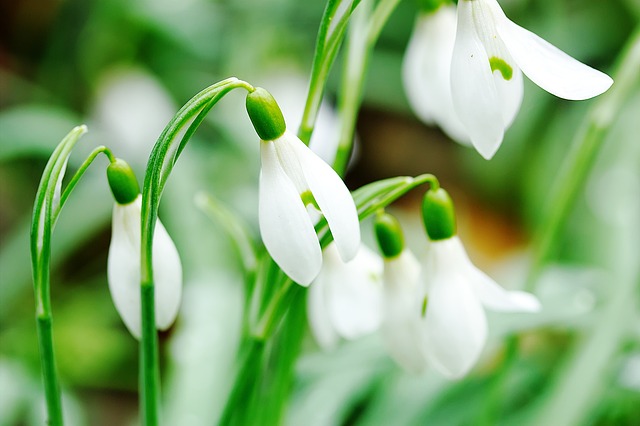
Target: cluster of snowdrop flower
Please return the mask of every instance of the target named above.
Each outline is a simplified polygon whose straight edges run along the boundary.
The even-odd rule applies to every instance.
[[[420,263],[404,245],[403,235],[398,221],[391,215],[382,212],[376,217],[375,226],[376,237],[384,257],[384,310],[382,334],[391,356],[408,371],[419,372],[431,367],[450,379],[464,376],[478,360],[487,339],[487,320],[483,309],[507,312],[537,312],[541,307],[536,297],[526,292],[505,290],[471,263],[457,235],[453,204],[445,189],[434,187],[425,194],[422,210],[426,230],[428,249],[425,257]]]
[[[605,92],[614,83],[610,77],[576,60],[536,35],[509,20],[496,0],[459,0],[457,7],[449,0],[426,0],[421,2],[422,10],[417,19],[414,31],[407,50],[403,66],[403,78],[408,100],[419,118],[428,124],[436,124],[453,139],[466,144],[471,143],[484,158],[491,159],[502,143],[505,130],[512,124],[519,110],[523,96],[523,73],[536,84],[548,92],[564,99],[573,100],[589,99]]]
[[[307,301],[311,328],[320,346],[326,349],[334,347],[341,339],[355,339],[380,329],[392,357],[406,370],[419,372],[432,367],[451,379],[467,374],[479,357],[487,337],[487,323],[483,307],[498,311],[533,312],[541,308],[537,299],[529,293],[504,290],[470,262],[457,236],[453,204],[447,192],[434,181],[424,200],[423,215],[428,241],[428,254],[421,264],[404,246],[402,232],[396,219],[382,211],[376,217],[375,230],[382,257],[360,244],[360,226],[354,200],[338,174],[287,129],[279,105],[265,89],[256,88],[247,95],[246,105],[249,116],[259,137],[262,163],[259,186],[259,221],[262,240],[273,259],[292,280],[305,287],[311,285]],[[141,196],[135,175],[127,163],[117,158],[107,169],[108,181],[115,199],[112,237],[108,262],[108,281],[115,306],[133,337],[141,338],[140,283],[140,256]],[[153,265],[156,291],[155,300],[156,328],[165,330],[174,322],[180,305],[182,272],[177,249],[159,220],[153,238]],[[313,224],[321,212],[326,219],[334,240],[323,251]]]

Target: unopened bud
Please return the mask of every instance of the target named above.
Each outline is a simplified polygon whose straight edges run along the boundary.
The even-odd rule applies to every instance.
[[[258,135],[262,140],[271,141],[280,137],[286,131],[286,126],[283,115],[276,101],[268,91],[257,86],[254,91],[249,93],[246,98],[246,108],[250,119]]]

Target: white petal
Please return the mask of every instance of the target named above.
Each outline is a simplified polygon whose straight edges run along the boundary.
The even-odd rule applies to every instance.
[[[362,245],[354,259],[346,263],[342,261],[333,243],[325,249],[323,270],[325,278],[324,289],[329,314],[333,326],[340,336],[348,340],[352,340],[374,332],[378,329],[382,320],[382,272],[383,266],[382,259],[366,247]]]
[[[392,358],[408,372],[422,372],[428,368],[428,359],[419,341],[421,334],[419,330],[421,310],[421,298],[422,294],[418,281],[420,274],[420,267],[416,259],[409,251],[405,250],[396,258],[385,261],[384,270],[384,315],[381,332],[385,345]]]
[[[158,220],[155,227],[153,243],[153,270],[155,286],[155,305],[156,309],[155,314],[156,327],[161,330],[166,330],[172,325],[176,318],[180,307],[182,292],[182,271],[181,262],[176,248],[171,238],[160,221]]]
[[[277,264],[297,283],[306,286],[316,277],[321,267],[322,257],[320,246],[312,223],[301,200],[300,195],[280,165],[273,142],[267,142],[261,141],[261,150],[262,167],[260,175],[259,202],[259,222],[262,239],[267,249]]]
[[[408,100],[416,115],[425,123],[439,125],[445,133],[453,139],[464,144],[470,144],[469,136],[454,109],[451,91],[450,77],[451,63],[456,31],[456,14],[455,7],[446,5],[439,8],[437,12],[428,14],[422,14],[417,18],[414,30],[405,54],[403,64],[403,81]]]
[[[133,336],[139,340],[141,333],[140,278],[140,235],[141,195],[132,202],[126,205],[115,204],[113,211],[112,236],[108,258],[108,282],[114,304],[125,324]],[[154,236],[153,251],[153,266],[155,285],[155,326],[163,330],[169,328],[175,320],[180,306],[182,287],[182,272],[181,263],[175,246],[162,224],[157,220]]]
[[[454,108],[469,134],[473,145],[484,158],[489,159],[495,154],[502,141],[505,127],[502,115],[500,101],[486,52],[474,27],[471,1],[463,1],[458,4],[458,24],[451,69],[451,85]]]
[[[614,82],[609,76],[578,61],[536,35],[512,22],[505,17],[497,22],[498,33],[522,71],[536,84],[548,92],[565,99],[574,100],[582,100],[591,98],[605,92]]]
[[[466,374],[476,362],[485,344],[487,332],[486,317],[480,302],[470,287],[466,277],[460,266],[466,260],[459,257],[459,251],[453,238],[440,242],[433,243],[428,256],[432,258],[427,264],[431,265],[432,269],[423,271],[425,282],[429,284],[428,302],[423,323],[426,344],[425,349],[433,366],[447,377],[458,378]]]
[[[357,254],[360,243],[360,231],[357,211],[352,196],[342,180],[333,169],[315,154],[296,137],[291,137],[289,141],[300,162],[306,182],[327,221],[342,261],[349,261]],[[282,136],[287,138],[287,133]]]
[[[513,66],[513,77],[509,80],[505,80],[501,75],[499,71],[494,71],[494,80],[500,101],[503,123],[506,129],[512,124],[519,111],[523,99],[524,89],[523,79],[521,70],[517,66]]]
[[[495,311],[510,312],[535,312],[539,311],[541,307],[540,303],[536,297],[530,293],[519,291],[508,291],[499,285],[487,275],[470,264],[470,268],[468,273],[471,287],[483,305],[487,308]]]
[[[456,378],[464,376],[476,362],[483,348],[486,339],[487,329],[486,317],[479,301],[464,281],[464,277],[454,274],[449,277],[439,277],[432,283],[433,289],[429,296],[428,305],[424,324],[427,343],[426,349],[433,366],[447,377]]]
[[[307,296],[307,313],[310,326],[313,336],[320,347],[324,350],[333,350],[337,345],[340,338],[332,325],[330,318],[325,295],[325,288],[327,284],[327,277],[323,274],[322,270],[310,287]]]
[[[115,307],[126,326],[136,339],[140,339],[141,332],[140,281],[140,208],[135,202],[127,205],[120,205],[116,203],[113,210],[112,234],[108,257],[108,282],[110,291]]]

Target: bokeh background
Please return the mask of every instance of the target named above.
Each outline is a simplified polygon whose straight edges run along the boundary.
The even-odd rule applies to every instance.
[[[104,143],[133,166],[141,182],[148,154],[157,136],[179,107],[202,88],[232,75],[269,89],[281,103],[290,124],[300,116],[324,2],[285,0],[25,0],[0,3],[0,425],[43,425],[44,409],[37,349],[28,243],[31,210],[41,173],[54,147],[71,128],[84,122],[90,127],[69,160],[72,171],[94,147]],[[584,183],[534,291],[545,306],[540,315],[490,315],[491,339],[478,367],[465,380],[450,382],[433,373],[413,377],[394,366],[376,335],[343,344],[332,353],[322,353],[309,336],[299,362],[286,424],[295,425],[640,425],[640,317],[638,307],[640,237],[640,89],[637,84],[626,98]],[[410,111],[402,87],[400,68],[418,6],[407,0],[394,12],[373,54],[357,128],[357,150],[346,181],[352,189],[381,178],[432,172],[449,189],[457,205],[461,236],[474,262],[508,288],[523,288],[531,256],[531,246],[558,181],[558,174],[597,99],[583,102],[561,101],[527,81],[522,109],[495,158],[488,163],[473,150],[450,141],[438,129],[425,126]],[[230,387],[241,327],[242,271],[233,247],[221,225],[210,220],[193,203],[199,190],[212,194],[247,223],[257,238],[258,142],[244,111],[244,96],[233,92],[214,108],[178,162],[163,199],[161,217],[181,252],[185,274],[184,300],[176,326],[161,335],[166,425],[215,425]],[[55,342],[69,425],[135,425],[137,414],[137,342],[127,333],[111,302],[105,277],[112,201],[105,177],[106,160],[98,159],[65,206],[53,238],[52,284]],[[502,0],[507,16],[584,62],[611,74],[623,47],[640,21],[640,3],[636,0]],[[420,191],[414,191],[394,206],[417,253],[424,244],[419,216]],[[330,141],[337,119],[331,109],[339,88],[340,56],[330,77],[319,130]],[[370,223],[363,223],[363,233],[370,234]]]

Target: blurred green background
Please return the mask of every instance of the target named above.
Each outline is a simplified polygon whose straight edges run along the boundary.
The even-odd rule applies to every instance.
[[[104,144],[131,164],[142,181],[146,159],[157,136],[179,107],[202,88],[232,75],[271,90],[292,122],[301,115],[316,34],[324,6],[323,1],[265,0],[128,0],[24,0],[1,3],[0,57],[0,426],[42,424],[44,418],[28,246],[30,215],[40,176],[54,147],[72,127],[85,122],[90,128],[68,163],[72,171],[96,145]],[[321,353],[309,336],[299,363],[287,423],[293,425],[494,425],[640,425],[640,318],[638,306],[640,247],[640,88],[636,83],[620,109],[547,264],[534,290],[545,307],[539,316],[491,315],[491,340],[477,369],[466,379],[451,383],[432,373],[417,378],[402,372],[386,355],[377,336],[346,343],[332,353]],[[522,109],[496,157],[490,162],[414,119],[403,93],[400,68],[417,9],[413,1],[405,0],[393,14],[373,54],[357,129],[357,154],[346,180],[351,189],[380,178],[434,172],[451,192],[458,208],[460,232],[474,262],[508,288],[523,287],[534,237],[564,159],[597,99],[583,102],[561,101],[527,81]],[[197,209],[192,199],[199,190],[212,193],[247,223],[257,238],[258,142],[244,111],[243,97],[233,92],[213,110],[179,161],[162,201],[161,217],[181,252],[185,274],[184,300],[176,326],[161,335],[166,425],[215,425],[229,390],[240,332],[242,301],[242,270],[225,232]],[[109,242],[112,201],[105,179],[106,160],[98,159],[68,202],[54,233],[52,279],[55,344],[69,425],[135,425],[137,413],[137,343],[127,332],[112,305],[106,282],[106,256]],[[505,0],[501,4],[510,18],[581,60],[609,74],[640,18],[638,0]],[[419,193],[410,194],[394,208],[420,252]],[[326,89],[327,111],[336,97],[341,65],[339,56]]]

